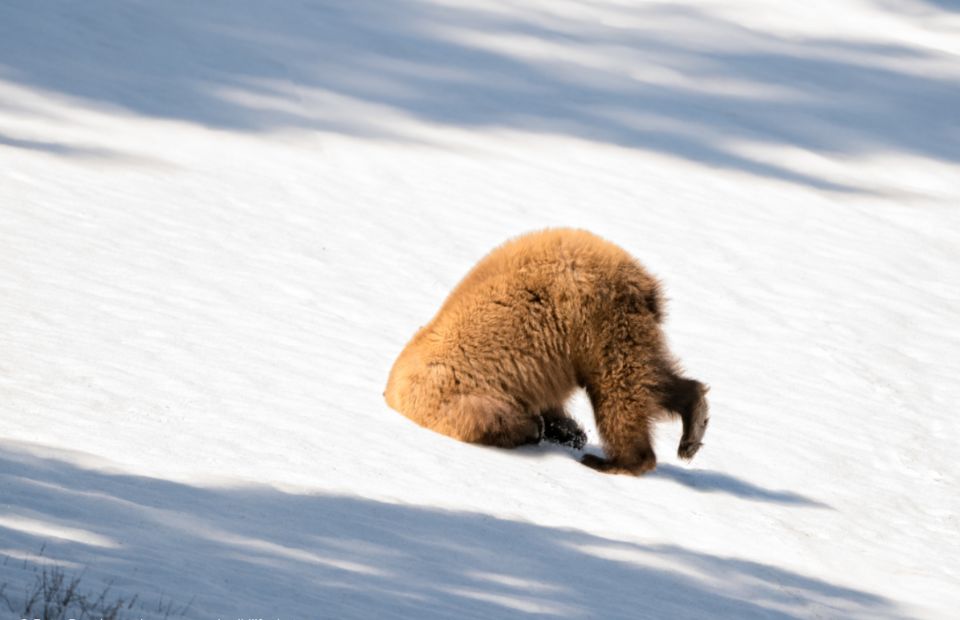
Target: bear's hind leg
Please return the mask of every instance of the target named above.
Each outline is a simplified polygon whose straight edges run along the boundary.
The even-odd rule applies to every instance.
[[[499,447],[510,448],[522,445],[539,443],[544,433],[544,421],[540,415],[527,413],[517,405],[488,395],[461,395],[442,408],[438,415],[429,420],[425,420],[423,425],[436,431],[466,442]]]
[[[562,406],[557,405],[544,410],[541,414],[544,421],[544,428],[543,439],[546,441],[572,447],[579,450],[586,444],[586,434],[580,425],[566,413]]]

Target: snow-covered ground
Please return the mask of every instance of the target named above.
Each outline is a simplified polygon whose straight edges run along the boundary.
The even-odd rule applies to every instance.
[[[955,455],[960,418],[960,5],[944,0],[761,1],[509,0],[70,2],[0,2],[0,557],[0,582],[15,601],[40,567],[57,563],[93,590],[110,581],[115,595],[140,597],[131,614],[151,618],[169,600],[195,618],[955,618],[960,611],[960,466]],[[465,445],[421,429],[386,407],[381,395],[394,356],[476,260],[508,237],[555,224],[587,228],[624,246],[663,279],[670,301],[667,334],[690,374],[711,384],[712,423],[704,447],[691,465],[676,461],[679,423],[659,429],[659,470],[642,478],[605,476],[579,465],[575,451],[545,446],[508,451]],[[589,425],[589,404],[580,396],[573,411]]]

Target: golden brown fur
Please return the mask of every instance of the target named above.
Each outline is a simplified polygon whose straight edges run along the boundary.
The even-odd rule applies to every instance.
[[[587,389],[607,459],[586,455],[581,462],[603,472],[640,474],[655,468],[656,460],[650,440],[651,425],[664,412],[680,415],[685,426],[678,454],[691,459],[699,447],[708,419],[704,384],[681,377],[666,347],[661,325],[663,303],[657,281],[621,248],[583,230],[557,229],[528,234],[504,244],[482,259],[450,294],[435,317],[413,337],[394,364],[384,396],[390,406],[421,425],[463,441],[509,447],[546,439],[581,447],[586,435],[565,413],[562,405],[579,385]]]

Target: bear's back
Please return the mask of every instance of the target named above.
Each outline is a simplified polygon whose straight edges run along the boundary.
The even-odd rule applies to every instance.
[[[558,228],[529,233],[511,240],[494,249],[475,265],[448,296],[437,315],[438,318],[470,302],[470,298],[477,295],[487,297],[494,291],[508,292],[515,288],[571,277],[587,285],[613,276],[625,265],[636,266],[634,259],[620,247],[585,230]]]

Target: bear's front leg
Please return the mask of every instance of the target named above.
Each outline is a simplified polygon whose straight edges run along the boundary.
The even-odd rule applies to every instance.
[[[632,380],[632,372],[623,373],[624,368],[618,368],[619,372],[601,375],[588,382],[586,386],[594,411],[594,415],[606,458],[587,455],[580,462],[601,472],[638,475],[651,471],[656,468],[656,457],[652,446],[650,430],[660,408],[652,388],[644,383]]]
[[[656,458],[652,450],[645,458],[635,463],[628,463],[612,461],[590,454],[585,455],[581,460],[581,463],[591,468],[605,473],[618,474],[624,474],[638,476],[646,473],[655,469],[656,465]]]

